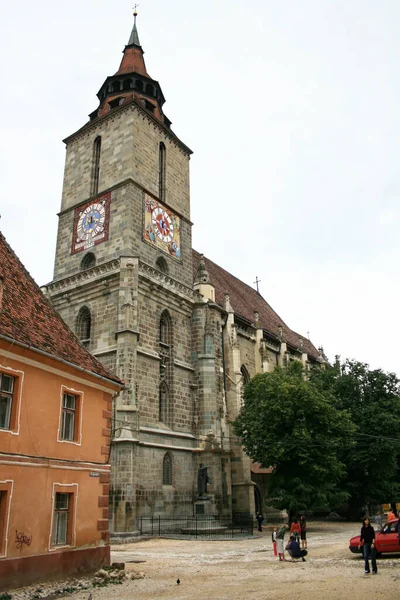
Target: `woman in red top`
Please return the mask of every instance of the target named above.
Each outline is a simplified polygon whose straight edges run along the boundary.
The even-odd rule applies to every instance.
[[[298,523],[297,519],[293,519],[290,530],[290,535],[296,536],[295,537],[296,541],[299,542],[301,530],[300,523]]]

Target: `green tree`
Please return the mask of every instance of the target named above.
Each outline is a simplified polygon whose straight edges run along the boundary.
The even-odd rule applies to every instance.
[[[270,501],[276,508],[289,510],[289,518],[299,511],[316,507],[337,505],[347,499],[347,491],[341,484],[346,475],[345,464],[339,457],[340,448],[350,448],[353,442],[354,426],[347,411],[336,409],[329,387],[325,390],[319,381],[317,385],[306,378],[301,362],[295,361],[286,368],[276,368],[274,372],[256,375],[245,387],[243,408],[233,425],[235,431],[249,456],[266,467],[273,467],[269,491]]]
[[[400,464],[400,382],[394,373],[386,373],[381,370],[370,370],[368,365],[354,360],[346,360],[342,365],[337,357],[335,365],[323,371],[317,370],[312,374],[311,379],[323,392],[331,392],[336,409],[348,411],[355,426],[354,443],[350,450],[340,452],[340,460],[346,464],[347,475],[345,485],[349,492],[349,516],[358,517],[362,508],[393,501],[400,500],[399,468]]]

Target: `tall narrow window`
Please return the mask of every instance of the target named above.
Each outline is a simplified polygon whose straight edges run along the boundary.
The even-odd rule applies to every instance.
[[[172,354],[173,342],[172,321],[168,310],[164,310],[161,315],[159,325],[160,349],[159,348],[160,362],[159,406],[159,421],[172,428],[173,418],[172,404],[173,376],[173,365]]]
[[[14,377],[0,372],[0,429],[10,429],[10,426],[12,411],[14,388]]]
[[[91,192],[91,196],[98,194],[99,185],[100,169],[101,145],[101,138],[100,136],[95,139],[93,147],[93,164],[92,171]]]
[[[7,531],[9,523],[10,503],[12,495],[13,485],[13,481],[8,480],[6,481],[0,481],[0,558],[4,558],[7,553]]]
[[[161,201],[165,201],[166,191],[166,149],[165,145],[162,141],[159,146],[159,198]]]
[[[52,542],[52,546],[65,545],[70,543],[69,537],[70,522],[71,500],[72,494],[66,493],[56,493],[55,499],[53,523]]]
[[[162,479],[163,485],[172,485],[172,461],[171,457],[169,453],[168,453],[164,455],[163,464],[163,475]]]
[[[75,395],[68,393],[64,393],[63,396],[62,417],[61,426],[61,439],[71,441],[75,439],[75,427],[76,419],[77,403],[77,399]]]
[[[160,322],[160,340],[161,344],[164,344],[170,346],[172,342],[172,329],[171,318],[167,310],[164,310],[161,315]]]
[[[77,336],[83,345],[87,347],[90,345],[91,333],[91,315],[90,310],[86,307],[82,307],[78,314],[76,325],[76,330]]]
[[[169,426],[170,417],[169,394],[168,386],[166,382],[162,381],[160,385],[159,392],[159,421]]]
[[[240,401],[242,406],[243,406],[244,400],[244,390],[245,386],[250,380],[250,376],[248,371],[245,365],[242,365],[240,371],[241,371],[242,379],[240,387]]]

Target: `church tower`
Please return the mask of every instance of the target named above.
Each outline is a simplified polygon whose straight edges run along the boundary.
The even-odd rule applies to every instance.
[[[53,305],[85,346],[126,383],[125,388],[116,401],[112,416],[112,430],[111,531],[134,531],[138,515],[192,511],[196,484],[194,475],[197,471],[195,420],[195,370],[192,364],[192,318],[194,302],[189,184],[189,162],[191,151],[175,134],[163,110],[165,100],[160,84],[148,73],[139,39],[134,12],[134,24],[119,67],[115,74],[106,78],[98,93],[99,105],[85,125],[66,139],[66,158],[53,281],[47,287],[47,293]]]

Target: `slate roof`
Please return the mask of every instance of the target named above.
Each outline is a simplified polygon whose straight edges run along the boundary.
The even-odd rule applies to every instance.
[[[258,312],[260,326],[276,340],[280,340],[280,331],[279,327],[282,326],[283,341],[287,343],[292,349],[299,349],[301,341],[303,345],[302,350],[314,359],[318,359],[319,353],[313,344],[305,337],[290,329],[283,320],[257,291],[240,280],[206,257],[204,257],[206,267],[210,277],[210,282],[215,286],[215,297],[217,305],[224,306],[224,295],[229,294],[230,303],[236,315],[242,318],[250,323],[254,323],[254,312]],[[194,281],[196,278],[197,268],[201,255],[193,249],[193,263]]]
[[[3,293],[0,311],[0,334],[21,344],[28,345],[31,349],[44,352],[55,358],[66,361],[95,374],[121,384],[121,380],[110,372],[80,344],[78,340],[69,328],[46,299],[38,286],[25,268],[0,232],[0,275],[3,279]]]

